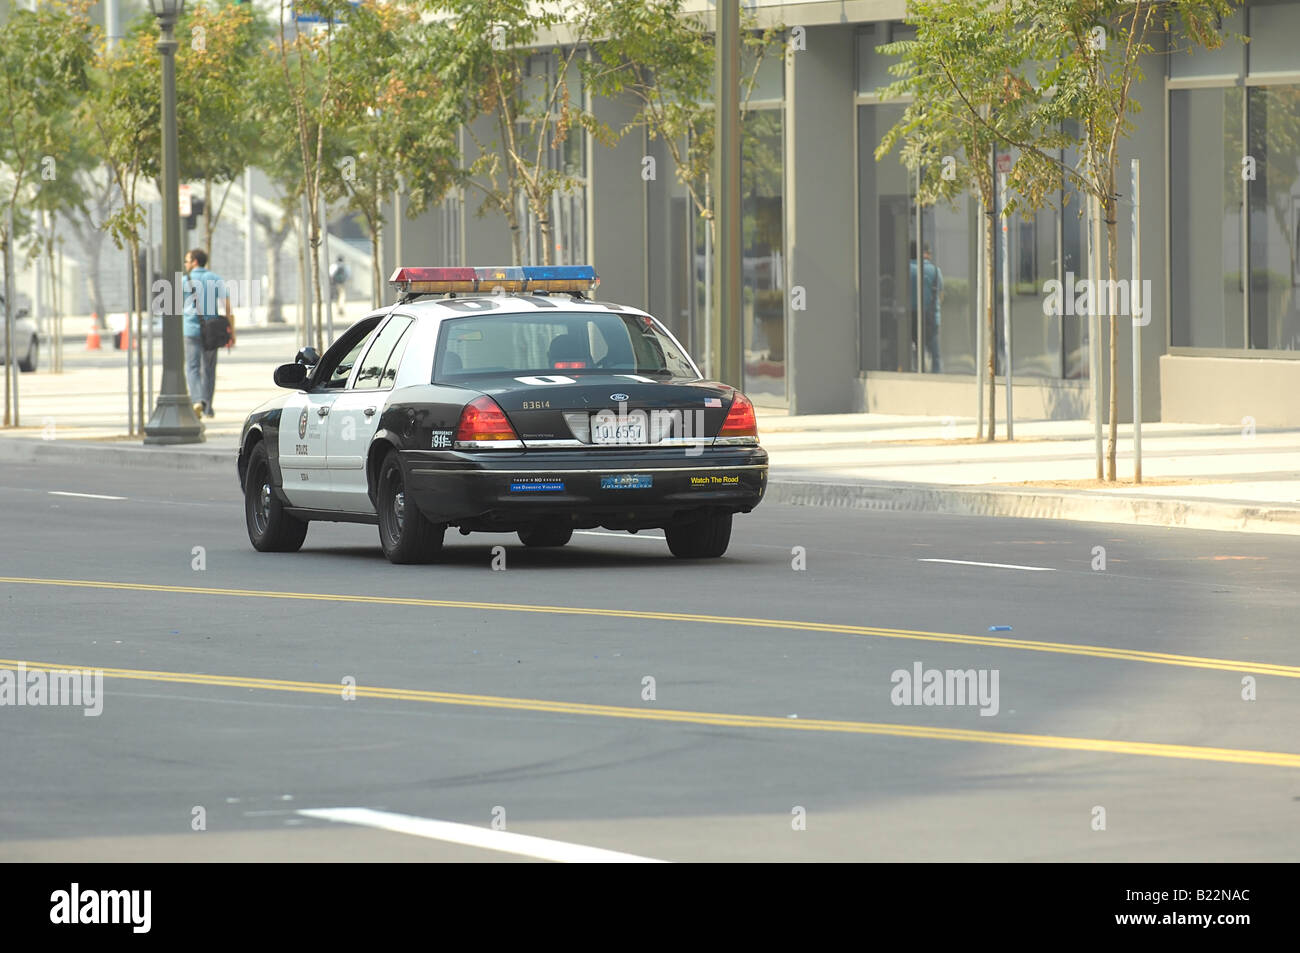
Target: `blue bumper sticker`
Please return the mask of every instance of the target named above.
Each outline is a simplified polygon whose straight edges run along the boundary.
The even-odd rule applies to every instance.
[[[601,476],[601,489],[647,489],[652,486],[653,478],[651,474],[622,474],[611,476]]]
[[[563,492],[565,488],[564,482],[555,479],[539,478],[516,478],[511,483],[510,492]]]

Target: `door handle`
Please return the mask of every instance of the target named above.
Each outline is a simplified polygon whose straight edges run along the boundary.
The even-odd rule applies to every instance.
[[[365,408],[363,412],[365,416],[370,417],[374,416],[376,412],[376,407],[369,407]]]
[[[330,411],[328,406],[322,406],[317,410],[318,416],[323,417],[328,415]]]

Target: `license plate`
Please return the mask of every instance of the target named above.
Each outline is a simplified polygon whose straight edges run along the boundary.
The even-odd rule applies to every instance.
[[[590,431],[592,444],[609,444],[622,445],[647,443],[646,415],[638,413],[624,415],[602,412],[592,415]]]

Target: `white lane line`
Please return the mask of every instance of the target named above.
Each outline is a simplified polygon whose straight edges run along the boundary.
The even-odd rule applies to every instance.
[[[930,558],[922,558],[917,561],[976,566],[980,567],[1009,569],[1029,571],[1057,571],[1052,567],[1043,567],[993,563],[950,559]]]
[[[118,501],[122,501],[127,499],[126,497],[85,493],[62,491],[47,491],[50,495],[83,498]]]
[[[456,823],[363,808],[300,809],[297,814],[342,823],[346,823],[486,849],[559,862],[616,863],[660,863],[656,859],[559,841]]]
[[[642,533],[635,534],[623,533],[575,530],[575,534],[582,535],[589,535],[607,538],[617,538],[649,540],[664,540],[665,536],[653,535],[649,535]]]

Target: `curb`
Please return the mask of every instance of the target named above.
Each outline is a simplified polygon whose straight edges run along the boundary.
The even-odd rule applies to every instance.
[[[831,483],[770,478],[765,500],[792,505],[972,516],[988,516],[1161,526],[1205,530],[1300,535],[1300,506],[1289,506],[1110,495],[1089,495],[1053,492],[1033,492],[878,482],[855,484]]]
[[[103,466],[160,468],[179,471],[195,471],[227,466],[233,476],[235,469],[237,447],[233,442],[229,447],[200,445],[193,450],[166,446],[148,447],[138,444],[120,444],[65,440],[46,440],[26,438],[0,438],[0,461],[7,463],[56,463],[86,468]]]
[[[1003,517],[1160,526],[1203,530],[1300,535],[1300,507],[1230,502],[1073,493],[1002,490],[883,482],[841,483],[776,478],[769,479],[765,500],[788,505],[989,517]],[[0,461],[11,463],[56,463],[85,467],[149,467],[183,471],[227,469],[235,475],[236,444],[185,448],[19,438],[0,438]]]

